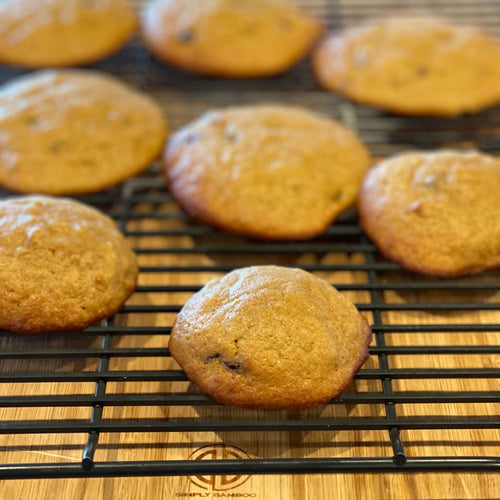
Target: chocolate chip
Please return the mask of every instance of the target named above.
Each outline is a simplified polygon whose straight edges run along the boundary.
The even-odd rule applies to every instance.
[[[344,191],[340,190],[336,192],[331,196],[331,201],[333,201],[335,202],[340,200],[343,196],[343,192]]]
[[[61,152],[68,149],[69,144],[67,140],[63,139],[57,139],[51,143],[49,147],[51,151],[56,153]]]
[[[237,371],[241,369],[242,364],[238,362],[236,362],[224,361],[224,365],[229,369],[233,371]]]
[[[206,358],[205,360],[205,364],[207,364],[222,357],[223,356],[219,353],[218,353],[216,354],[215,354]]]
[[[28,118],[27,123],[29,127],[35,126],[41,121],[41,117],[39,116],[35,116]]]
[[[417,77],[424,77],[428,75],[429,71],[430,70],[426,67],[422,66],[423,67],[417,67],[415,72]]]
[[[239,135],[235,133],[227,133],[226,135],[226,139],[233,143],[235,143],[239,141]]]
[[[194,37],[193,33],[191,31],[187,30],[180,32],[177,36],[177,40],[182,43],[186,43],[191,41]]]
[[[216,353],[216,354],[210,356],[205,359],[204,363],[206,364],[210,364],[211,362],[218,361],[224,364],[224,366],[233,371],[237,371],[241,369],[242,367],[242,363],[235,361],[226,361],[220,353]]]

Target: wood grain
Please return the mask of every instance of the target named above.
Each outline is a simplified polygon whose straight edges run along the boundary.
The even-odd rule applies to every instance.
[[[164,460],[187,459],[195,449],[208,444],[223,443],[241,448],[252,457],[350,457],[393,456],[386,431],[340,431],[336,432],[260,432],[250,433],[222,432],[101,434],[95,461]],[[311,475],[253,476],[231,493],[256,494],[255,498],[336,498],[405,499],[498,498],[499,476],[491,474],[323,474]],[[11,481],[1,484],[0,498],[71,498],[94,499],[181,498],[184,493],[208,494],[208,498],[219,498],[209,490],[203,490],[186,477],[159,477],[155,478],[121,478]],[[500,438],[498,430],[421,430],[401,432],[409,456],[498,455]],[[79,461],[86,438],[84,434],[0,436],[0,462],[5,463]],[[229,420],[270,418],[269,412],[250,412],[224,407],[136,407],[105,407],[103,417],[107,419],[140,418]],[[382,313],[385,324],[500,323],[500,313],[488,311],[441,313],[391,311]],[[497,367],[499,356],[461,355],[396,355],[388,358],[393,368]],[[499,333],[421,333],[385,335],[389,345],[494,345],[500,342]],[[397,405],[399,416],[499,415],[499,404],[433,404]],[[406,293],[385,292],[384,300],[389,303],[452,301],[457,302],[498,302],[500,293],[470,292],[439,293],[426,291]],[[394,380],[394,390],[499,390],[498,382],[491,379],[444,379],[440,380]],[[333,405],[308,412],[272,412],[272,419],[293,418],[384,416],[384,406],[375,404],[355,406]],[[250,257],[206,255],[140,254],[140,265],[211,265],[216,262],[247,265]],[[99,338],[74,336],[63,337],[5,337],[0,344],[2,350],[28,348],[97,346]],[[364,263],[363,254],[334,254],[271,255],[253,256],[253,261],[293,265]],[[0,410],[1,420],[90,418],[90,408],[19,408]],[[55,370],[70,371],[95,370],[97,361],[84,359],[60,360],[3,361],[3,371]],[[38,394],[93,394],[93,383],[27,384],[2,386],[2,395]],[[112,382],[107,385],[107,393],[114,394],[136,392],[145,393],[197,391],[188,382]],[[143,273],[140,277],[140,285],[201,285],[219,273]],[[174,247],[189,248],[202,244],[216,244],[217,235],[202,238],[145,236],[130,239],[136,248]],[[128,370],[177,368],[172,358],[157,357],[153,358],[111,358],[110,370]],[[128,313],[117,316],[117,323],[132,326],[169,326],[176,315],[170,313],[144,314]],[[113,347],[166,347],[169,338],[162,335],[125,335],[114,338]],[[128,304],[182,304],[192,293],[151,293],[135,293]],[[128,230],[172,229],[185,227],[185,222],[176,219],[157,221],[146,219],[128,222]],[[365,272],[336,271],[315,273],[335,284],[366,283]],[[379,380],[356,380],[351,391],[380,391]],[[175,206],[168,204],[157,207],[138,205],[133,211],[173,212]],[[367,291],[346,293],[356,303],[370,303],[370,297]],[[500,280],[500,273],[489,272],[473,280]],[[404,273],[381,278],[390,281],[412,278]],[[372,355],[364,367],[378,367],[377,358]],[[228,237],[233,245],[245,244],[237,238]]]
[[[100,461],[165,460],[188,459],[194,450],[208,444],[223,443],[241,448],[252,457],[391,457],[393,452],[386,431],[340,431],[336,432],[274,432],[239,433],[235,432],[151,433],[115,433],[101,434],[95,460]],[[471,473],[420,473],[416,474],[361,474],[253,475],[243,484],[229,492],[260,499],[336,499],[403,500],[496,499],[500,497],[500,475]],[[124,500],[186,498],[220,498],[215,491],[201,489],[188,477],[16,480],[0,482],[0,500],[27,499]],[[500,455],[500,430],[406,430],[401,433],[408,456],[467,456]],[[55,463],[80,461],[87,434],[30,434],[26,435],[0,435],[0,463]],[[363,254],[244,255],[192,254],[140,254],[141,266],[213,265],[221,262],[238,266],[268,263],[294,265],[364,263]],[[105,407],[104,419],[140,418],[233,420],[249,418],[249,412],[221,407]],[[227,104],[228,94],[213,88],[208,101],[202,91],[188,95],[178,88],[156,89],[154,93],[169,115],[171,127],[176,128],[207,109]],[[415,311],[389,311],[381,313],[384,324],[479,324],[500,323],[499,311],[455,311],[443,313]],[[490,368],[499,366],[499,355],[389,355],[389,366],[395,368]],[[500,345],[500,332],[478,333],[398,333],[385,335],[387,345]],[[499,403],[479,404],[432,403],[397,405],[398,416],[486,416],[499,418]],[[500,302],[500,291],[468,292],[454,290],[445,292],[426,291],[398,293],[387,290],[382,297],[387,303],[452,302]],[[388,13],[397,2],[386,0],[371,3],[367,0],[300,0],[318,12],[331,12],[332,8],[344,8],[345,18],[337,18],[339,25]],[[394,391],[496,391],[500,390],[498,380],[490,379],[393,380]],[[30,338],[6,336],[0,338],[0,350],[99,347],[100,338],[71,335]],[[96,359],[59,359],[55,360],[1,360],[1,372],[36,371],[94,371],[98,365]],[[139,248],[172,247],[193,248],[200,245],[229,244],[245,248],[245,239],[214,235],[201,237],[131,237],[132,244]],[[0,385],[0,395],[94,394],[95,383],[31,383]],[[91,408],[1,408],[0,420],[39,420],[90,418]],[[386,415],[382,404],[350,406],[331,405],[309,413],[273,412],[272,419],[323,417],[373,417]],[[108,394],[139,393],[197,392],[186,382],[113,382],[106,385]],[[202,285],[220,272],[191,273],[141,273],[140,285]],[[146,358],[111,358],[110,370],[162,370],[177,366],[172,359],[164,357]],[[232,96],[236,102],[277,101],[303,104],[305,93],[288,94],[276,89],[264,92],[235,92]],[[170,326],[176,316],[172,313],[142,314],[130,313],[117,316],[117,324],[132,326]],[[435,2],[438,12],[452,17],[457,12],[469,22],[480,24],[485,20],[484,12],[472,11],[469,0]],[[136,293],[128,303],[136,305],[181,305],[191,293]],[[167,347],[169,337],[160,335],[116,335],[113,340],[113,347]],[[314,91],[307,95],[307,106],[318,111],[328,108],[332,114],[339,113],[355,127],[356,115],[348,104],[342,104],[337,111],[325,93]],[[159,230],[182,229],[186,223],[178,219],[129,221],[127,230]],[[338,271],[314,273],[336,284],[367,283],[365,272]],[[134,213],[163,213],[178,210],[172,205],[139,204],[133,207]],[[381,391],[379,380],[356,380],[350,391]],[[397,7],[427,13],[429,3],[407,0]],[[396,281],[417,279],[412,275],[401,273],[379,275],[380,280]],[[365,291],[345,293],[356,303],[370,303],[370,294]],[[470,279],[474,281],[500,282],[500,272],[490,272]],[[269,419],[269,412],[252,412],[251,419]],[[379,359],[372,355],[364,368],[377,368]],[[486,7],[491,14],[499,13],[490,2]],[[125,79],[135,82],[132,71]],[[139,7],[144,0],[133,0]]]

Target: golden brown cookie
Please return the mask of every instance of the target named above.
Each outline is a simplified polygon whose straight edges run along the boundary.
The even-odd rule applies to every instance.
[[[136,31],[138,24],[138,16],[133,7],[125,0],[2,0],[0,4],[0,62],[28,67],[69,66],[91,63],[108,56],[119,50]]]
[[[476,112],[500,102],[500,44],[477,28],[453,26],[441,20],[424,18],[392,18],[387,20],[376,21],[333,34],[322,43],[314,54],[314,70],[321,84],[327,89],[338,92],[355,102],[371,105],[397,113],[412,115],[452,116]]]
[[[251,78],[275,75],[286,71],[303,58],[322,31],[321,23],[296,7],[287,0],[154,0],[145,8],[142,21],[143,36],[147,45],[155,56],[173,66],[195,73],[223,77]]]
[[[134,291],[138,270],[134,254],[112,220],[100,212],[83,204],[65,199],[37,196],[29,196],[0,201],[0,328],[20,333],[30,334],[60,330],[80,330],[99,320],[113,315]]]
[[[493,157],[475,152],[461,152],[444,150],[431,153],[420,152],[408,153],[385,160],[369,171],[362,185],[359,202],[359,209],[362,226],[383,254],[410,270],[426,274],[445,277],[457,277],[500,266],[500,161]]]
[[[72,70],[56,71],[43,70],[14,80],[0,88],[0,185],[14,191],[28,193],[73,194],[99,191],[119,183],[143,170],[160,154],[166,134],[166,123],[161,110],[149,97],[134,90],[116,79],[96,72]]]
[[[172,192],[179,203],[191,216],[225,230],[263,239],[307,239],[322,233],[341,211],[350,206],[356,200],[360,184],[370,161],[368,151],[353,134],[337,122],[300,108],[267,105],[262,106],[234,107],[208,113],[175,134],[167,146],[165,154],[166,176]]]
[[[234,271],[222,278],[212,280],[199,292],[189,299],[177,317],[170,337],[169,350],[190,379],[212,398],[222,403],[248,409],[306,409],[325,403],[345,390],[368,355],[371,332],[366,320],[359,314],[355,306],[326,281],[301,270],[272,266],[254,266]]]

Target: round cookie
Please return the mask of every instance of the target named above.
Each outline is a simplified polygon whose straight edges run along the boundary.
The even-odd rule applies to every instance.
[[[371,332],[366,320],[360,315],[354,305],[327,282],[302,270],[271,266],[256,266],[236,270],[221,278],[212,280],[199,292],[189,299],[177,317],[171,334],[169,346],[170,352],[191,380],[216,401],[237,407],[253,409],[306,409],[325,403],[345,390],[368,355]]]
[[[446,150],[432,153],[413,152],[394,157],[384,161],[369,171],[362,185],[359,202],[359,212],[362,226],[383,254],[409,270],[442,277],[457,277],[500,266],[500,161],[493,157],[475,152],[461,152]]]
[[[138,26],[138,17],[134,8],[125,0],[2,0],[0,4],[0,62],[27,67],[70,66],[92,63],[118,51],[136,31]]]
[[[305,56],[322,31],[321,23],[296,7],[288,0],[188,0],[154,0],[146,7],[142,17],[143,36],[147,45],[154,55],[168,64],[194,73],[221,77],[252,78],[276,75],[289,69]]]
[[[166,135],[166,123],[161,110],[149,97],[136,91],[114,78],[96,72],[73,70],[44,70],[14,80],[0,88],[0,185],[14,191],[26,193],[75,194],[99,191],[119,183],[140,172],[160,154]]]
[[[370,161],[368,151],[353,134],[338,123],[300,108],[267,105],[262,106],[234,107],[207,113],[175,134],[167,146],[165,153],[165,165],[167,180],[173,194],[182,207],[193,217],[227,231],[268,240],[307,239],[322,233],[341,211],[350,206],[356,199],[362,179]]]
[[[19,333],[31,334],[59,330],[79,330],[114,314],[132,293],[135,288],[138,270],[134,254],[112,220],[95,209],[74,201],[40,196],[29,196],[0,201],[0,328]]]
[[[392,18],[366,24],[333,34],[322,43],[315,52],[313,58],[314,70],[319,81],[326,89],[338,92],[358,103],[371,105],[397,113],[412,115],[452,116],[476,112],[500,102],[500,44],[477,28],[453,26],[441,20],[422,18]]]

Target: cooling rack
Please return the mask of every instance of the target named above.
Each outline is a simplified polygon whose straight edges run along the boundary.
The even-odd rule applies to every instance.
[[[108,192],[80,198],[110,214],[137,250],[141,272],[137,292],[114,318],[81,332],[26,338],[0,332],[0,434],[0,478],[5,478],[297,473],[330,472],[491,471],[500,469],[499,440],[500,271],[492,271],[462,280],[438,280],[405,272],[396,264],[385,260],[363,233],[353,210],[344,213],[337,223],[312,242],[264,243],[225,234],[191,220],[176,206],[162,179],[160,165],[154,163],[145,173]],[[302,412],[252,412],[223,407],[197,391],[168,354],[168,338],[175,315],[187,298],[212,278],[241,266],[264,263],[300,267],[326,279],[353,300],[370,322],[375,333],[369,357],[350,390],[321,409]],[[321,91],[314,81],[307,61],[282,77],[253,81],[227,81],[191,77],[163,66],[148,56],[137,40],[119,54],[95,67],[116,75],[155,96],[167,112],[173,130],[210,108],[238,103],[281,102],[303,105],[338,119],[360,135],[377,157],[405,150],[444,147],[499,152],[500,108],[458,119],[407,119],[352,105],[338,96]],[[311,0],[304,6],[323,17],[329,27],[344,26],[367,17],[387,15],[394,12],[415,13],[437,12],[459,23],[476,23],[495,36],[500,36],[500,7],[496,1],[404,2],[353,0],[343,2]],[[194,451],[223,444],[241,452],[234,455],[211,454],[212,460],[194,460]],[[17,75],[21,71],[5,68],[0,71],[1,82]]]

